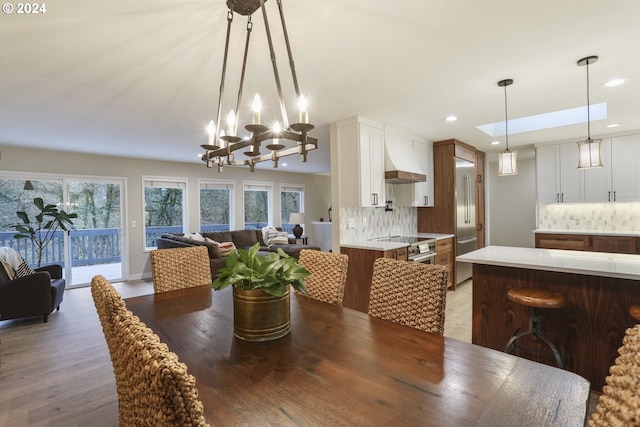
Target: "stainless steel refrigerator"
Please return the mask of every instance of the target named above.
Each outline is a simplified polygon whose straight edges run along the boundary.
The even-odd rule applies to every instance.
[[[465,160],[456,158],[455,161],[456,215],[456,256],[470,252],[477,249],[476,225],[475,188],[475,164]],[[470,278],[472,274],[472,263],[456,262],[456,284],[459,284]]]

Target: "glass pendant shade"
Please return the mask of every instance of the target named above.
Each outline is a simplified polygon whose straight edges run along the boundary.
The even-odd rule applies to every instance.
[[[498,176],[504,176],[517,175],[517,151],[507,150],[498,153]]]
[[[603,167],[600,155],[600,151],[601,139],[586,139],[586,140],[578,142],[579,154],[578,169],[583,169],[598,168]]]

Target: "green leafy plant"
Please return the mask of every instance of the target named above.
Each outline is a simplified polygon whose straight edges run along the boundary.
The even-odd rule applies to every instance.
[[[72,219],[78,218],[76,213],[67,213],[63,210],[59,210],[55,205],[49,204],[45,205],[42,198],[37,197],[33,199],[33,203],[39,211],[35,216],[34,221],[31,221],[28,215],[25,211],[19,211],[15,213],[22,222],[12,225],[12,226],[18,233],[13,236],[17,239],[24,238],[30,238],[37,251],[38,256],[37,261],[37,266],[41,267],[41,261],[44,250],[54,237],[54,233],[59,229],[66,231],[74,229]]]
[[[273,296],[283,296],[289,284],[303,294],[307,295],[307,289],[303,279],[312,274],[298,262],[298,260],[288,255],[281,249],[264,256],[258,254],[260,247],[258,242],[248,250],[238,249],[238,253],[232,252],[226,258],[226,265],[219,270],[217,279],[211,285],[214,290],[220,290],[230,286],[245,290],[261,290]],[[241,261],[237,260],[239,255]]]

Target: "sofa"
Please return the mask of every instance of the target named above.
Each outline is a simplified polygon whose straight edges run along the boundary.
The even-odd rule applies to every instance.
[[[62,277],[63,270],[61,265],[49,265],[34,269],[36,273],[11,280],[4,269],[0,266],[0,320],[37,316],[42,316],[45,324],[48,319],[48,315],[55,309],[59,310],[63,298],[65,287],[65,281]]]
[[[288,255],[298,259],[301,250],[306,249],[320,250],[319,246],[315,246],[300,244],[295,244],[296,240],[292,238],[287,239],[288,244],[277,244],[267,245],[264,240],[262,230],[258,229],[246,229],[242,230],[205,232],[198,233],[203,237],[211,241],[196,240],[181,233],[164,233],[157,240],[157,249],[188,247],[199,245],[206,246],[209,253],[212,280],[216,280],[219,269],[225,266],[226,260],[226,255],[213,241],[222,243],[227,242],[233,242],[236,249],[248,249],[256,243],[260,243],[260,249],[259,254],[265,255],[272,252],[277,252],[278,248],[282,249]]]

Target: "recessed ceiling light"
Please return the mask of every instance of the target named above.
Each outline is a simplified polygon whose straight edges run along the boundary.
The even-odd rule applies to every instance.
[[[500,144],[500,141],[493,141],[492,140],[491,145],[496,145]]]
[[[446,117],[445,118],[444,120],[448,122],[453,122],[457,121],[458,117],[454,115],[450,115]]]
[[[618,123],[610,123],[612,124],[608,124],[604,127],[609,128],[613,128],[618,127],[622,124]]]
[[[623,84],[626,80],[622,78],[614,78],[604,82],[601,86],[609,88],[611,87],[615,87]]]

